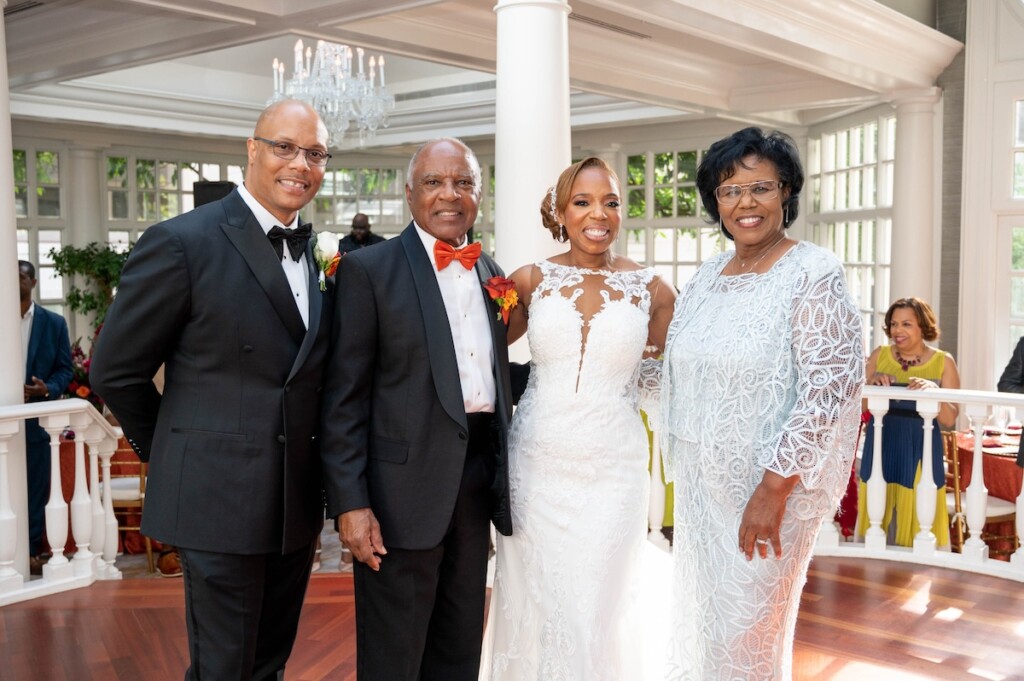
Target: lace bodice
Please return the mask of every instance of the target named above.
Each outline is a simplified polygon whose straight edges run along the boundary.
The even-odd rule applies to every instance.
[[[655,274],[652,268],[630,271],[610,271],[588,270],[542,261],[537,264],[543,278],[533,292],[529,312],[528,336],[533,362],[528,390],[554,400],[572,399],[583,394],[617,395],[628,408],[656,407],[658,362],[640,361],[647,343],[651,298],[649,286]]]

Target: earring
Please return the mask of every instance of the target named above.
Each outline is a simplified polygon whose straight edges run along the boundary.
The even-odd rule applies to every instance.
[[[784,216],[783,225],[784,227],[789,224],[788,211],[788,204],[784,209]]]

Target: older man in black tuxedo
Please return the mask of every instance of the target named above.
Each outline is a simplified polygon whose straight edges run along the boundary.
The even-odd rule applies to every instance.
[[[476,681],[481,646],[490,517],[501,533],[512,531],[507,495],[506,436],[511,407],[505,326],[481,284],[502,271],[476,244],[466,245],[466,236],[476,218],[480,196],[480,169],[474,154],[457,139],[431,141],[417,151],[410,164],[405,193],[414,220],[399,237],[346,255],[339,270],[332,353],[326,391],[323,453],[329,518],[338,516],[341,540],[356,558],[355,571],[358,681]]]
[[[142,532],[179,548],[184,576],[191,665],[184,678],[195,681],[279,679],[291,650],[323,516],[321,474],[318,444],[321,387],[327,354],[333,281],[321,292],[307,225],[300,222],[297,212],[317,194],[328,158],[326,129],[314,110],[304,103],[288,100],[267,107],[247,142],[248,162],[244,185],[222,199],[145,230],[124,268],[118,293],[99,338],[92,365],[93,385],[115,414],[134,448],[150,465]],[[161,364],[166,364],[163,396],[158,393],[151,379]]]

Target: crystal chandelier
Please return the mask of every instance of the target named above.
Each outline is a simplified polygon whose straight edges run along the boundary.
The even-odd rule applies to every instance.
[[[319,114],[328,129],[332,147],[338,147],[348,131],[353,128],[358,130],[360,145],[368,138],[372,138],[379,127],[388,127],[388,112],[394,109],[395,100],[385,86],[384,57],[369,57],[368,69],[364,69],[364,50],[318,40],[315,53],[308,46],[303,53],[303,43],[301,39],[296,42],[294,50],[294,70],[291,78],[285,81],[285,66],[283,61],[273,59],[274,93],[268,104],[290,98],[301,100],[311,105]]]

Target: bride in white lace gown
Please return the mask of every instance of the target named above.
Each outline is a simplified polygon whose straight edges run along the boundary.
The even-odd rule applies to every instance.
[[[642,581],[641,562],[647,535],[649,441],[638,411],[642,384],[656,384],[661,367],[643,356],[659,354],[674,301],[673,288],[647,269],[610,252],[620,225],[618,180],[602,160],[591,157],[569,167],[541,206],[546,225],[559,240],[570,242],[570,251],[513,273],[522,302],[510,321],[510,342],[523,332],[527,320],[532,362],[529,383],[511,425],[509,473],[514,535],[498,538],[496,568],[480,678],[495,681],[619,681],[642,678],[642,614],[636,606]]]

